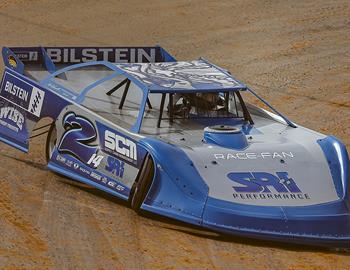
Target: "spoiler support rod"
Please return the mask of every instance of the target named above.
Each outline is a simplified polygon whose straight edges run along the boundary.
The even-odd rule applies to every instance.
[[[126,79],[125,82],[126,82],[126,86],[125,86],[121,101],[120,106],[119,104],[119,109],[122,109],[127,95],[129,88],[130,84],[130,80],[128,79]]]
[[[166,96],[166,93],[162,93],[160,108],[160,112],[158,120],[157,127],[160,128],[160,125],[162,118],[164,107],[165,100]]]

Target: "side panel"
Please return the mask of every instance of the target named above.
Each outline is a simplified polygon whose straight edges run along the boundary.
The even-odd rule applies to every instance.
[[[181,148],[161,141],[153,138],[140,139],[140,143],[151,155],[155,164],[155,175],[150,189],[141,208],[148,211],[197,225],[202,224],[202,217],[209,190],[207,186],[200,176],[193,163]]]
[[[6,68],[1,84],[0,93],[0,140],[24,152],[28,152],[30,135],[38,121],[47,116],[55,121],[56,131],[53,135],[57,137],[55,145],[48,167],[57,172],[110,193],[123,199],[127,199],[145,156],[145,150],[138,146],[139,137],[105,120],[81,106],[69,101],[16,72]]]
[[[69,103],[62,98],[32,81],[20,74],[7,68],[6,67],[2,80],[0,90],[0,140],[25,152],[28,152],[28,143],[29,137],[35,125],[41,118],[48,117],[55,119],[64,106],[65,106]],[[55,103],[55,107],[51,105]]]
[[[131,188],[137,176],[146,152],[138,146],[138,138],[127,131],[112,125],[95,114],[78,105],[73,104],[65,107],[57,118],[56,123],[57,136],[56,145],[50,160],[49,167],[54,170],[73,178],[91,185],[124,199],[128,199]]]

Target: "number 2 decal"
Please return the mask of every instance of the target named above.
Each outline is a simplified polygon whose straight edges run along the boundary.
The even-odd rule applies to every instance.
[[[62,125],[66,131],[64,133],[58,146],[58,151],[61,152],[70,154],[77,158],[86,164],[93,165],[93,167],[97,167],[100,163],[104,156],[98,156],[96,153],[98,149],[98,145],[88,145],[96,139],[97,135],[96,130],[94,126],[90,121],[83,117],[79,116],[72,112],[70,112],[63,117]]]

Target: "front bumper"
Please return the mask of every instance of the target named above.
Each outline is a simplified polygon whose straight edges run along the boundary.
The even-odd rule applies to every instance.
[[[221,232],[241,236],[245,236],[262,239],[285,242],[339,248],[350,248],[350,217],[349,204],[341,201],[321,205],[298,207],[266,207],[236,204],[211,198],[209,198],[206,205],[203,216],[202,226],[210,229]]]

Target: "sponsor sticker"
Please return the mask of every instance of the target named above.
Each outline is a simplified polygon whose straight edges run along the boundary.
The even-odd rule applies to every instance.
[[[246,160],[267,159],[277,159],[275,158],[284,159],[290,159],[294,158],[294,153],[289,151],[290,152],[258,152],[260,153],[252,152],[240,152],[224,153],[215,153],[214,156],[215,159],[232,160]]]
[[[120,178],[123,178],[124,172],[124,162],[120,160],[110,156],[108,156],[107,159],[107,163],[105,167],[106,171],[107,171]]]
[[[41,112],[43,103],[44,102],[45,92],[32,85],[21,79],[11,74],[6,72],[2,83],[1,88],[0,96],[6,100],[12,103],[38,117],[40,117]]]
[[[100,60],[120,63],[135,62],[156,62],[156,48],[117,48],[111,47],[97,48],[91,47],[89,48],[46,48],[47,53],[48,55],[54,63],[78,63],[92,61],[100,61]]]
[[[14,68],[17,68],[17,62],[14,56],[10,55],[8,58],[9,65]]]
[[[100,143],[102,150],[107,153],[132,165],[138,165],[138,157],[139,155],[137,146],[137,142],[131,138],[115,130],[113,130],[101,123],[96,122],[98,128]]]
[[[265,172],[232,172],[226,175],[234,183],[233,188],[234,191],[233,196],[234,198],[247,199],[278,200],[301,199],[310,199],[309,194],[305,193],[301,190],[297,184],[288,174],[288,172],[277,172],[273,174]]]
[[[26,61],[38,61],[38,51],[16,51],[15,53],[16,55],[20,60],[25,62]]]
[[[16,132],[22,131],[24,123],[24,116],[20,111],[15,108],[11,106],[0,107],[0,124]]]
[[[75,172],[80,175],[95,182],[125,195],[128,195],[129,189],[114,179],[107,176],[100,172],[89,167],[72,156],[59,154],[58,152],[54,152],[54,159],[58,161],[61,165],[70,170]]]

